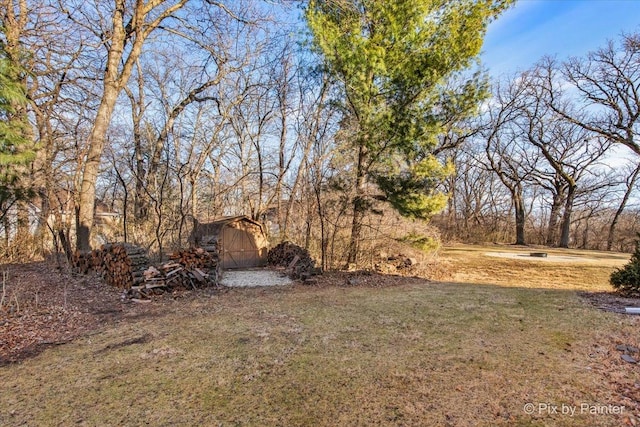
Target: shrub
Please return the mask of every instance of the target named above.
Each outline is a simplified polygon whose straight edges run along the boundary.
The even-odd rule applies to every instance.
[[[621,269],[617,269],[610,275],[610,283],[618,292],[625,294],[636,294],[640,293],[640,233],[638,233],[638,239],[635,244],[635,250],[631,257],[630,262]]]
[[[402,242],[408,244],[413,247],[421,251],[425,252],[429,252],[437,250],[441,244],[437,238],[430,236],[422,235],[415,232],[411,232],[398,240]]]

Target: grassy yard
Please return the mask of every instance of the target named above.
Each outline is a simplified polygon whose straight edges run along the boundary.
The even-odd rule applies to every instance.
[[[609,276],[613,269],[621,267],[628,262],[630,255],[621,253],[563,249],[541,249],[495,245],[487,246],[458,245],[444,248],[440,255],[441,260],[449,266],[450,275],[448,279],[458,282],[484,284],[496,284],[504,286],[517,287],[593,291],[611,291]],[[544,252],[548,254],[548,258],[535,258],[528,255],[533,252]]]
[[[522,261],[485,255],[496,248],[456,247],[440,253],[457,282],[429,282],[412,279],[395,286],[302,286],[234,290],[222,294],[164,301],[161,310],[152,310],[146,315],[123,319],[64,345],[52,347],[34,358],[0,368],[0,425],[152,425],[156,426],[195,425],[315,426],[394,425],[615,426],[636,422],[640,380],[639,367],[622,361],[615,345],[639,345],[638,318],[600,311],[582,300],[574,290],[607,290],[606,278],[614,265],[624,265],[625,255],[595,262],[554,263],[547,261]]]

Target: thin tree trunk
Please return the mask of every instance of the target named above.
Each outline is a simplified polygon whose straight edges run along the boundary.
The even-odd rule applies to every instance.
[[[293,184],[289,193],[289,198],[286,204],[283,226],[281,229],[281,240],[283,241],[287,240],[288,236],[288,227],[294,200],[297,190],[300,184],[303,166],[304,162],[301,162],[296,173],[295,178]],[[308,140],[303,152],[302,159],[307,159],[313,144]],[[278,213],[280,216],[280,211],[278,208]]]
[[[322,123],[321,117],[328,90],[329,84],[325,78],[322,85],[319,96],[315,102],[316,107],[311,118],[313,124],[310,131],[307,134],[306,140],[301,159],[303,159],[296,172],[294,182],[289,192],[289,198],[286,204],[283,226],[281,229],[281,241],[288,239],[288,229],[294,198],[302,176],[303,166],[306,162],[304,160],[308,159],[318,133],[324,134],[326,130],[326,123]],[[320,167],[322,156],[319,156],[318,162],[318,167]],[[321,174],[319,174],[319,183],[321,180]]]
[[[360,247],[362,229],[362,225],[366,211],[365,188],[365,172],[366,150],[362,144],[359,149],[356,176],[355,196],[353,200],[353,215],[350,240],[348,250],[347,264],[357,264]]]
[[[321,188],[321,177],[316,177],[316,183],[314,183],[313,188],[316,200],[316,204],[318,216],[320,222],[321,240],[321,267],[322,271],[325,271],[327,267],[327,255],[328,239],[325,222],[326,221],[325,216],[324,210],[322,205]]]
[[[129,192],[127,187],[127,183],[120,173],[116,165],[114,159],[113,167],[118,181],[121,185],[123,190],[123,206],[122,210],[123,218],[123,241],[128,243],[128,204]]]
[[[142,68],[139,61],[136,61],[138,92],[139,99],[137,100],[131,90],[126,87],[124,89],[130,99],[131,105],[131,110],[132,128],[134,148],[135,168],[134,212],[134,219],[136,224],[140,224],[148,219],[149,207],[149,201],[145,191],[145,181],[147,177],[145,169],[144,147],[142,135],[142,129],[141,125],[143,116],[146,108],[144,94],[144,81]]]
[[[144,188],[145,184],[145,170],[141,142],[138,134],[137,138],[134,131],[135,155],[136,166],[134,210],[134,218],[137,223],[142,223],[148,219],[149,209],[149,202]]]
[[[588,238],[590,230],[590,224],[589,220],[590,214],[585,220],[585,226],[582,235],[582,243],[581,248],[583,249],[587,249],[588,247]]]
[[[622,214],[627,204],[631,194],[634,188],[635,183],[637,179],[640,174],[640,165],[638,165],[631,176],[627,184],[627,189],[619,206],[610,225],[608,233],[607,242],[607,251],[612,251],[613,243],[615,235],[615,230],[620,217]]]
[[[259,221],[262,213],[263,207],[263,196],[265,183],[264,182],[264,165],[263,161],[262,152],[259,144],[257,142],[255,145],[257,155],[258,165],[258,180],[259,182],[257,202],[253,211],[252,212],[252,220]]]
[[[16,204],[16,220],[17,218],[16,227],[16,238],[19,242],[28,237],[30,233],[29,220],[29,203],[24,200],[18,200]]]
[[[10,227],[11,227],[8,215],[4,215],[2,218],[3,228],[4,232],[3,235],[4,245],[9,248],[10,240]]]

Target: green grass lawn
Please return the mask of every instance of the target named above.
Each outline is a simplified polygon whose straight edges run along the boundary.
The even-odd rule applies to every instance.
[[[244,290],[175,306],[164,315],[127,321],[63,346],[56,347],[18,365],[0,368],[0,425],[494,425],[621,425],[620,415],[574,415],[550,414],[540,410],[530,416],[523,410],[525,403],[563,405],[621,405],[625,403],[605,383],[600,365],[608,361],[606,352],[617,343],[608,332],[619,334],[637,326],[634,319],[597,311],[581,302],[573,292],[472,285],[426,284],[379,289],[351,288]],[[612,369],[627,369],[617,362]],[[627,408],[625,415],[632,415],[634,408]],[[639,380],[636,368],[629,371]]]
[[[0,367],[0,425],[174,426],[179,425],[327,426],[388,425],[423,426],[532,425],[618,426],[637,414],[633,402],[623,396],[615,385],[640,383],[637,367],[620,361],[615,344],[637,344],[638,319],[597,310],[580,299],[573,290],[452,283],[413,283],[385,288],[303,287],[235,290],[224,294],[169,302],[164,313],[127,319],[17,364]],[[581,413],[581,405],[626,405],[622,415]],[[573,416],[561,413],[563,406],[577,408]],[[535,404],[533,415],[524,410],[527,403]]]

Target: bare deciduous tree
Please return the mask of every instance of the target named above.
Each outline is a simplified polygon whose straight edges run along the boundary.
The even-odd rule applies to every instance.
[[[555,185],[554,201],[551,212],[550,227],[553,225],[558,205],[563,198],[564,204],[560,234],[559,247],[569,248],[571,216],[576,196],[580,188],[581,180],[594,173],[594,169],[608,151],[611,144],[609,140],[585,129],[549,108],[549,98],[553,97],[557,101],[565,97],[559,91],[556,85],[549,87],[544,86],[554,79],[554,70],[547,61],[531,71],[521,75],[522,84],[527,87],[524,101],[522,105],[523,119],[520,125],[529,142],[538,149],[552,171],[549,175],[553,177]],[[569,112],[569,107],[565,106],[564,110]],[[575,112],[573,117],[580,117]]]
[[[557,104],[552,92],[550,92],[552,107],[560,114],[574,123],[592,132],[597,133],[610,140],[626,147],[640,157],[640,32],[623,36],[620,44],[616,45],[613,41],[609,41],[606,46],[588,54],[585,58],[572,58],[564,64],[563,74],[569,83],[578,91],[583,105],[590,109],[591,114],[585,117],[576,117]]]
[[[515,79],[505,84],[497,84],[494,95],[487,112],[487,124],[483,134],[486,139],[485,150],[489,165],[498,176],[503,184],[511,192],[516,224],[516,244],[526,245],[525,230],[526,213],[525,186],[536,169],[539,161],[539,156],[537,152],[531,149],[528,143],[518,128],[518,120],[522,120],[522,102],[527,87],[521,81]]]
[[[113,0],[113,2],[65,2],[61,7],[78,25],[85,28],[93,34],[95,42],[103,49],[106,56],[104,72],[100,78],[102,83],[100,101],[87,142],[86,158],[81,172],[80,187],[76,223],[76,246],[78,250],[85,251],[90,249],[90,235],[93,224],[97,180],[101,157],[107,140],[107,133],[118,96],[128,82],[135,65],[142,52],[145,43],[149,37],[160,25],[184,6],[187,0],[160,0],[152,2],[135,1],[132,8],[125,0]]]

